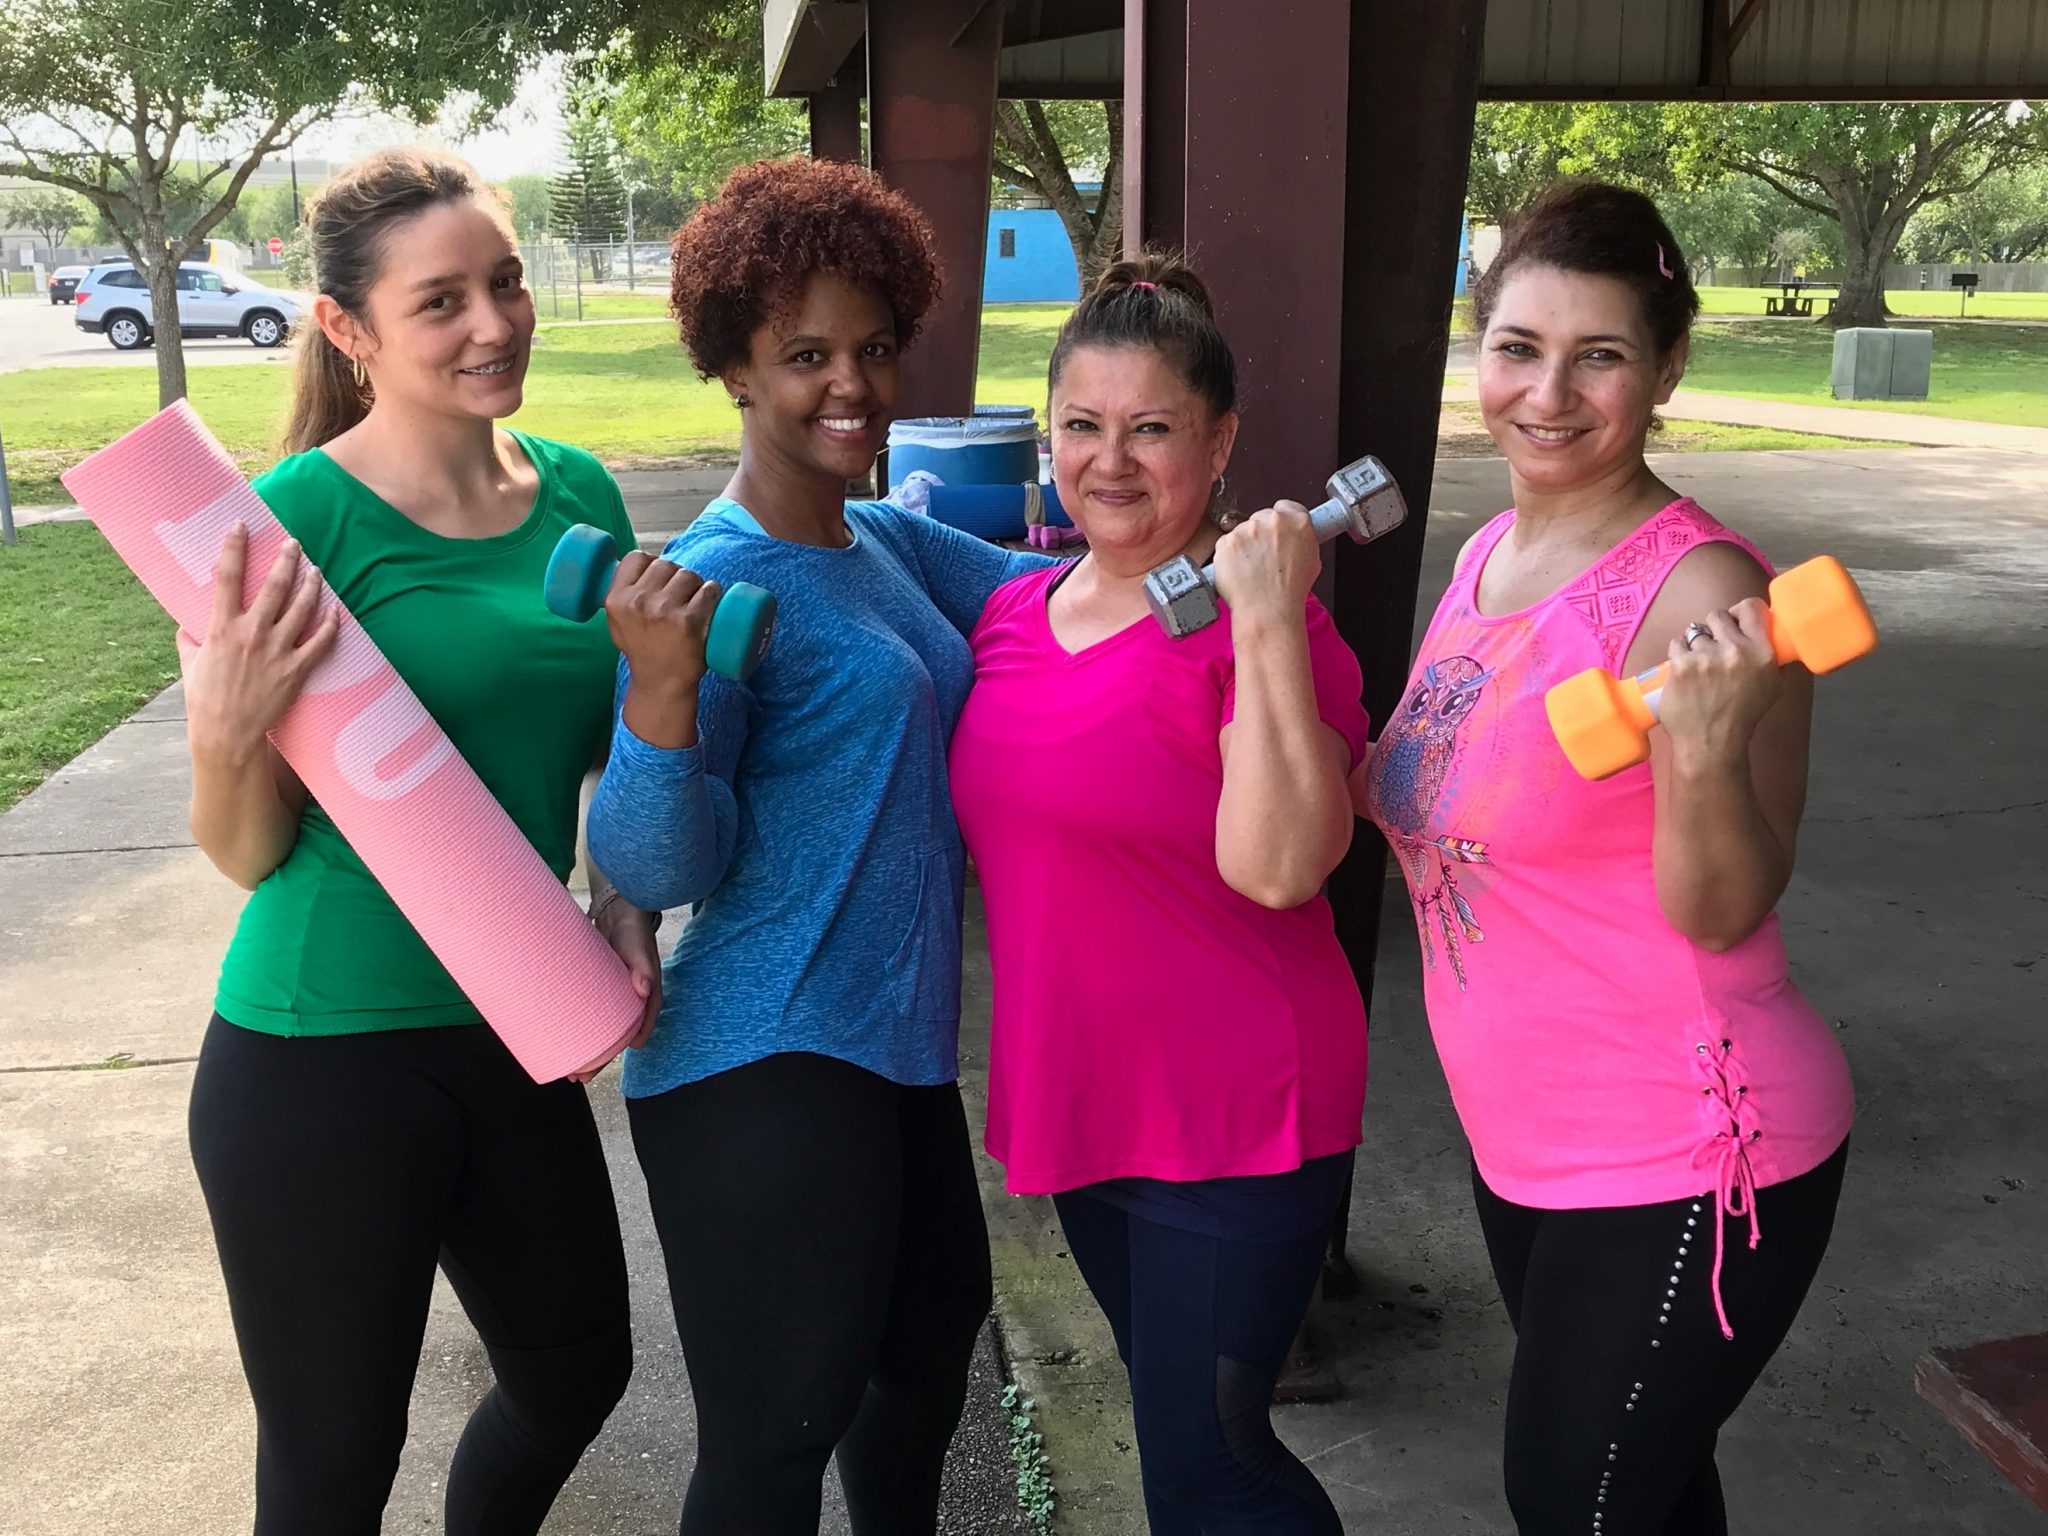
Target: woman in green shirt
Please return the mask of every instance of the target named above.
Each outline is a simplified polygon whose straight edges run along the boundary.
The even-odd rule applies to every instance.
[[[505,214],[470,167],[435,151],[392,151],[359,162],[322,190],[308,214],[320,294],[300,347],[286,457],[256,487],[293,537],[246,612],[240,606],[246,535],[228,538],[209,632],[184,648],[196,841],[223,872],[253,891],[227,955],[195,1082],[189,1130],[258,1420],[255,1529],[259,1536],[375,1536],[398,1462],[437,1259],[483,1339],[497,1382],[471,1415],[447,1479],[447,1531],[465,1536],[532,1534],[624,1390],[631,1368],[626,1268],[606,1165],[584,1088],[573,1082],[533,1084],[265,738],[333,640],[333,621],[316,618],[316,567],[560,878],[572,870],[580,781],[607,744],[616,655],[602,627],[561,624],[538,603],[544,564],[561,533],[579,521],[607,527],[630,549],[634,537],[615,483],[589,454],[495,426],[519,407],[535,316]],[[656,1008],[658,977],[650,919],[600,896],[600,922]]]

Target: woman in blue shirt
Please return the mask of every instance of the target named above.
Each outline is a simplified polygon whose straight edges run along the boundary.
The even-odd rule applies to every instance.
[[[696,909],[666,966],[662,1016],[647,1046],[629,1053],[623,1078],[697,1407],[699,1451],[681,1518],[684,1535],[815,1533],[825,1464],[835,1453],[856,1533],[933,1532],[944,1453],[960,1415],[972,1346],[991,1299],[987,1243],[956,1075],[963,856],[946,782],[946,746],[973,677],[967,636],[994,587],[1037,564],[886,504],[845,502],[846,481],[866,474],[884,443],[897,392],[899,358],[939,287],[930,229],[910,204],[863,169],[789,160],[742,167],[675,238],[671,300],[693,361],[743,412],[741,464],[724,492],[663,555],[624,560],[607,611],[625,661],[613,750],[589,817],[590,850],[625,902],[650,912],[688,903]],[[702,632],[720,584],[741,579],[777,593],[779,626],[764,662],[745,685],[703,672]]]

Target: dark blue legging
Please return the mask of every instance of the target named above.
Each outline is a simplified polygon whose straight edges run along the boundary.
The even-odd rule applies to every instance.
[[[1272,1391],[1311,1298],[1327,1241],[1327,1225],[1283,1241],[1246,1241],[1205,1236],[1152,1222],[1080,1190],[1054,1197],[1070,1250],[1109,1321],[1130,1379],[1151,1536],[1341,1536],[1341,1520],[1314,1475],[1280,1442],[1269,1420]]]

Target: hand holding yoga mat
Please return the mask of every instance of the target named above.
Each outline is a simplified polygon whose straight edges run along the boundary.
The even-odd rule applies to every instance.
[[[625,967],[360,625],[344,612],[336,643],[270,736],[281,754],[524,1069],[539,1083],[559,1078],[610,1056],[634,1033],[644,1006]],[[64,484],[155,598],[188,633],[204,634],[212,606],[212,573],[228,530],[239,522],[249,530],[244,602],[250,603],[288,535],[186,402],[177,402],[60,477]],[[340,605],[330,589],[322,603]]]

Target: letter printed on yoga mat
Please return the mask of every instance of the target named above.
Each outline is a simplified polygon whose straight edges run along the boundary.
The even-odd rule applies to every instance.
[[[643,1008],[626,969],[368,635],[345,609],[335,646],[271,735],[282,755],[521,1065],[538,1082],[552,1081],[612,1052],[633,1032]],[[251,603],[288,535],[185,401],[179,401],[61,476],[65,485],[154,597],[188,633],[204,634],[211,614],[213,574],[224,537],[237,521],[250,530],[243,600]],[[341,606],[330,588],[322,603]]]

